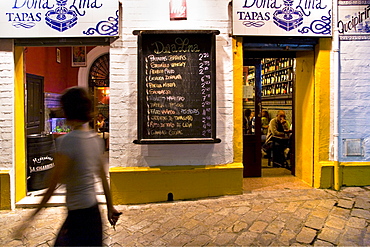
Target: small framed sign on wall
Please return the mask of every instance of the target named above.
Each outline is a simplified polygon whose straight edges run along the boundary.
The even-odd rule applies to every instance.
[[[187,18],[187,7],[186,0],[170,0],[170,20],[186,20]]]
[[[59,48],[56,48],[56,61],[57,63],[61,63],[61,52]]]
[[[86,66],[86,46],[76,46],[72,47],[72,67],[82,67]]]

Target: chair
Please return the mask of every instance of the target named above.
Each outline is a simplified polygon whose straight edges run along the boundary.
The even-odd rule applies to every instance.
[[[269,150],[268,159],[268,166],[275,166],[289,168],[289,164],[287,162],[284,152],[285,148],[287,148],[289,143],[289,139],[285,138],[276,137],[272,137],[271,139],[272,143],[271,149]]]

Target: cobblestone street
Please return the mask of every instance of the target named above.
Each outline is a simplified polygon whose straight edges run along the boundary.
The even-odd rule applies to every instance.
[[[104,244],[110,246],[236,246],[370,246],[370,187],[347,187],[340,191],[313,189],[284,189],[269,191],[260,191],[246,192],[242,195],[228,196],[195,200],[156,203],[137,205],[121,205],[116,207],[124,213],[118,223],[115,231],[109,225],[104,214],[105,228],[104,232],[105,236]],[[1,233],[0,246],[52,246],[56,234],[66,215],[66,209],[62,207],[51,207],[43,210],[22,241],[11,239],[12,229],[19,224],[33,209],[17,209],[13,211],[0,211]]]

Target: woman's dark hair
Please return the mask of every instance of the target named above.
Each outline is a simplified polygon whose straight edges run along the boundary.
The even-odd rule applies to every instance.
[[[87,93],[86,90],[80,87],[73,87],[66,90],[61,97],[60,100],[65,116],[68,120],[76,120],[84,122],[90,121],[92,117],[92,102]]]

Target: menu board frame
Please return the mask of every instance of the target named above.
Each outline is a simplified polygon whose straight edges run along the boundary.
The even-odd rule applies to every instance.
[[[216,40],[215,36],[219,34],[218,30],[136,30],[132,33],[138,36],[138,95],[137,140],[133,140],[135,144],[184,144],[221,143],[220,139],[216,138],[216,50],[215,48]],[[165,50],[164,55],[160,57],[166,59],[173,55],[181,57],[186,61],[183,67],[185,67],[189,64],[200,64],[196,66],[204,66],[201,60],[202,54],[209,54],[209,58],[207,58],[207,82],[207,101],[203,102],[198,102],[206,98],[199,92],[191,91],[199,89],[204,94],[200,86],[204,80],[200,73],[200,68],[188,67],[185,73],[185,68],[176,67],[170,68],[172,65],[167,64],[178,80],[173,81],[169,80],[154,82],[161,87],[165,83],[173,84],[174,86],[166,91],[170,92],[174,91],[175,95],[168,95],[173,98],[182,97],[181,102],[176,100],[169,102],[163,94],[159,96],[164,99],[161,104],[152,103],[149,91],[153,84],[151,79],[149,79],[151,66],[149,62],[149,56],[154,57],[155,53],[158,53],[158,46],[156,47],[155,43],[160,41],[164,42],[174,42],[170,44],[164,44]],[[167,115],[159,115],[160,118],[166,119],[163,123],[152,121],[152,116],[159,117],[151,112],[151,111],[172,111]],[[175,47],[174,37],[178,38],[187,44],[187,51],[182,45]],[[192,40],[188,37],[196,37],[197,41],[202,40],[201,44],[192,44]],[[206,109],[197,109],[193,104],[204,105],[207,103]],[[153,44],[152,50],[143,46],[152,40]],[[193,83],[199,83],[199,86],[182,86],[182,84],[189,84],[189,80]],[[175,121],[179,116],[180,112],[185,112],[186,116],[181,116],[181,120]],[[181,90],[186,96],[175,94]],[[194,59],[197,52],[199,53],[197,61]],[[192,120],[188,121],[184,121],[185,117]],[[170,108],[177,104],[181,109],[177,107]],[[168,128],[169,125],[173,126],[173,130]],[[194,98],[189,96],[194,94]]]

